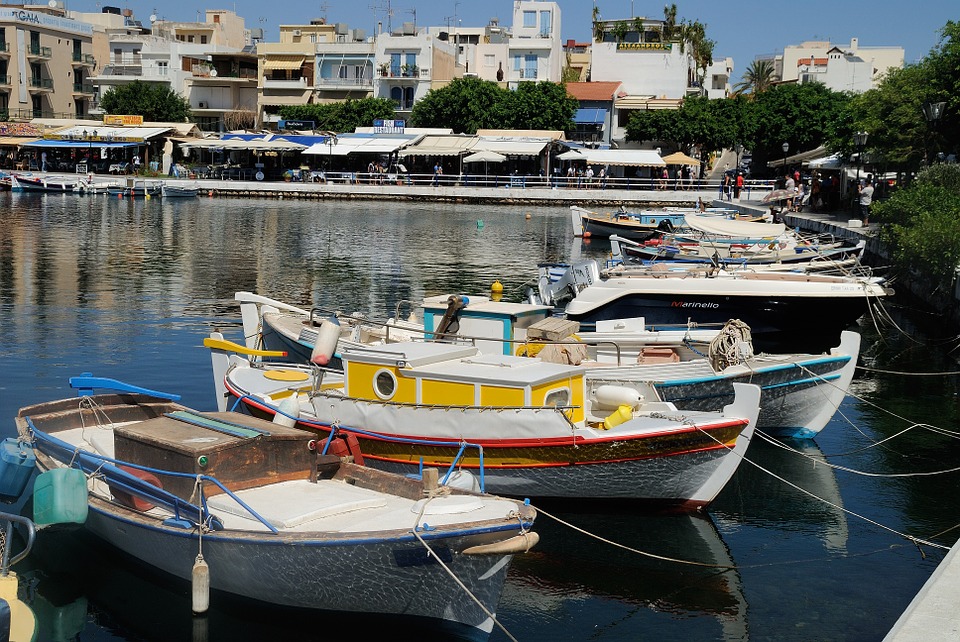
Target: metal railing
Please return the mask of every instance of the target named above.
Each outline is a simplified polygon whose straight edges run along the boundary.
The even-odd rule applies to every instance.
[[[86,65],[95,65],[96,61],[95,57],[91,54],[87,54],[80,52],[74,52],[72,58],[73,62],[80,63]]]
[[[78,93],[91,94],[95,93],[95,88],[93,84],[89,83],[75,82],[73,88],[74,93]]]
[[[31,77],[29,83],[30,88],[34,89],[38,89],[53,90],[53,80],[48,78],[41,78]]]
[[[51,58],[52,56],[52,51],[51,47],[46,47],[35,45],[31,45],[27,50],[27,55],[32,57]]]

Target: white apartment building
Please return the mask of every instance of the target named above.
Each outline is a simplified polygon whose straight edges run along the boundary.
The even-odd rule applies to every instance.
[[[796,45],[789,45],[784,48],[784,52],[776,68],[781,69],[781,81],[819,82],[836,91],[850,91],[860,93],[876,87],[889,69],[904,67],[904,49],[900,47],[861,47],[857,38],[851,38],[849,45],[834,44],[827,41],[809,41]]]
[[[378,97],[391,99],[397,107],[397,117],[402,119],[409,114],[415,102],[423,97],[431,88],[443,86],[455,77],[457,50],[449,40],[433,35],[426,29],[418,30],[413,23],[404,23],[401,28],[391,33],[379,33],[375,42],[376,80],[373,93]]]
[[[704,87],[707,97],[711,99],[720,99],[728,97],[731,92],[731,86],[730,82],[734,69],[734,62],[732,58],[728,57],[718,60],[714,60],[713,64],[707,68],[704,83]]]
[[[662,20],[638,18],[625,20],[602,21],[603,37],[591,43],[591,82],[620,82],[626,96],[617,99],[613,105],[610,140],[620,146],[625,145],[626,125],[633,110],[656,109],[677,109],[685,97],[701,95],[705,92],[699,85],[693,60],[688,47],[682,53],[678,42],[662,40]]]
[[[565,59],[561,37],[561,11],[556,2],[541,0],[520,0],[513,3],[512,23],[509,28],[501,25],[499,18],[494,18],[484,27],[463,27],[460,23],[446,27],[430,27],[428,33],[456,45],[456,60],[458,72],[474,75],[484,80],[502,83],[509,88],[525,81],[543,81],[560,82]]]

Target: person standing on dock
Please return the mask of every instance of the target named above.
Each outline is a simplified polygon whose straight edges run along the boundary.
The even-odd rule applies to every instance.
[[[437,162],[434,167],[434,174],[433,185],[438,187],[439,183],[440,177],[443,173],[441,163]]]
[[[867,226],[869,223],[869,213],[873,195],[874,189],[871,179],[867,178],[865,184],[859,187],[859,195],[860,215],[863,226]]]

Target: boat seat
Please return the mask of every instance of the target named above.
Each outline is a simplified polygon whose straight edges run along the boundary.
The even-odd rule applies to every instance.
[[[659,347],[649,346],[642,349],[636,360],[638,364],[654,364],[675,363],[680,361],[680,357],[672,348],[666,347]]]
[[[311,521],[360,510],[386,507],[386,502],[382,494],[338,481],[321,479],[316,483],[299,480],[283,482],[236,492],[237,496],[249,505],[258,507],[257,511],[265,520],[276,528],[290,529]],[[254,517],[227,494],[220,494],[208,499],[208,506],[213,513],[223,513],[255,521]]]

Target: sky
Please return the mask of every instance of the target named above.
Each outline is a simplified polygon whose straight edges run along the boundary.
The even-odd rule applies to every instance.
[[[960,4],[955,0],[869,0],[814,0],[773,2],[769,0],[677,0],[678,17],[705,23],[708,37],[716,42],[714,58],[733,57],[736,80],[757,55],[782,53],[784,45],[795,45],[808,40],[825,40],[843,46],[856,36],[861,46],[903,46],[907,64],[925,56],[939,41],[939,32],[948,20],[960,20]],[[150,14],[172,21],[197,21],[200,9],[229,9],[244,18],[249,28],[263,27],[267,41],[278,39],[279,24],[303,24],[322,16],[329,22],[345,22],[351,28],[365,29],[372,36],[378,22],[388,25],[387,9],[389,5],[392,25],[415,21],[418,27],[445,26],[483,27],[495,16],[504,27],[512,21],[512,0],[465,1],[439,0],[293,0],[276,5],[257,0],[207,0],[210,4],[189,0],[148,0],[92,2],[88,0],[71,0],[66,8],[78,11],[99,11],[102,4],[133,9],[135,17],[147,24]],[[603,20],[629,19],[634,16],[662,19],[664,2],[633,0],[557,0],[561,10],[561,39],[590,40],[593,5],[598,5]]]

